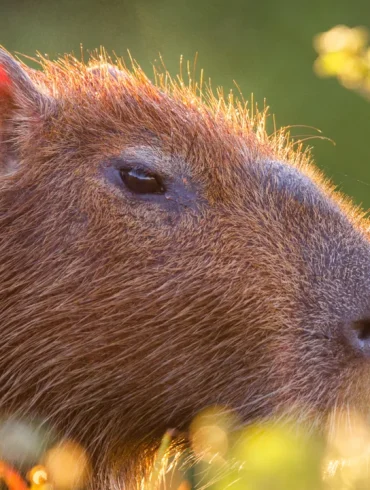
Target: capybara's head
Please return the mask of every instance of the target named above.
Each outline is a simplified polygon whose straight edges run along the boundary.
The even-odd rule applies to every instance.
[[[155,85],[137,67],[109,66],[95,57],[89,67],[68,57],[58,62],[42,61],[44,71],[33,71],[18,62],[3,50],[0,55],[0,268],[1,272],[0,301],[0,396],[2,409],[24,414],[36,413],[96,450],[100,444],[126,445],[157,440],[169,426],[183,430],[199,410],[214,404],[234,409],[243,422],[290,412],[318,427],[332,408],[352,406],[363,412],[370,404],[370,246],[366,219],[333,188],[310,163],[308,154],[290,143],[283,131],[267,136],[262,115],[250,117],[242,103],[233,104],[203,88],[158,75]]]

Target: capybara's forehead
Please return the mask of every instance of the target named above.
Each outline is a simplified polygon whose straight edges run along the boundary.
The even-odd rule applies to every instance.
[[[201,86],[200,82],[186,82],[180,78],[171,78],[167,72],[161,74],[155,73],[153,83],[136,64],[127,69],[118,59],[117,66],[107,65],[106,60],[92,58],[91,63],[83,64],[69,57],[57,62],[42,60],[43,72],[32,72],[31,76],[58,102],[59,113],[58,124],[64,122],[69,131],[91,133],[96,137],[104,138],[107,134],[118,133],[124,142],[126,136],[130,142],[157,144],[168,150],[184,154],[188,157],[202,155],[209,165],[229,164],[242,160],[246,162],[267,157],[299,165],[309,160],[309,155],[301,150],[300,145],[291,145],[288,136],[283,130],[269,135],[266,131],[266,111],[260,112],[242,100],[234,100],[233,94],[224,95],[222,91],[214,91],[208,86]]]

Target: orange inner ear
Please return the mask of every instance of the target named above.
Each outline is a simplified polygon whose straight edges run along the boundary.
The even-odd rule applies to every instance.
[[[1,95],[5,93],[5,95],[9,95],[10,94],[11,80],[9,76],[5,70],[1,65],[0,68],[0,95]]]
[[[6,151],[2,144],[4,137],[3,133],[6,119],[7,118],[12,107],[12,92],[11,94],[12,83],[11,79],[5,70],[0,64],[0,176],[3,171],[5,153]]]

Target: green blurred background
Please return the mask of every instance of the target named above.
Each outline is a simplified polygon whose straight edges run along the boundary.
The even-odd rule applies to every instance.
[[[321,130],[322,134],[335,142],[317,139],[310,141],[317,164],[347,193],[366,208],[370,207],[370,103],[355,93],[343,88],[336,79],[318,79],[311,68],[316,57],[312,43],[314,35],[340,24],[370,27],[370,1],[312,0],[307,2],[292,0],[158,0],[14,0],[0,0],[0,43],[10,51],[33,55],[37,50],[52,57],[72,51],[79,57],[81,42],[87,51],[102,46],[126,57],[128,48],[148,74],[152,73],[152,64],[160,51],[170,72],[176,74],[180,55],[192,60],[199,51],[198,66],[204,68],[206,77],[211,77],[213,86],[223,85],[227,90],[233,86],[233,80],[237,81],[245,98],[249,100],[251,92],[261,107],[265,99],[276,119],[276,126],[297,125],[312,126]],[[294,135],[316,134],[313,130],[298,126],[294,131]]]

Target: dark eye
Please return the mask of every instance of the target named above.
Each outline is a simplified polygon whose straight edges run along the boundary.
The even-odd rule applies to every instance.
[[[159,177],[155,175],[146,173],[142,170],[134,169],[120,169],[120,175],[122,180],[128,189],[135,193],[140,194],[163,194],[165,191],[163,184]]]

